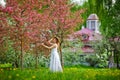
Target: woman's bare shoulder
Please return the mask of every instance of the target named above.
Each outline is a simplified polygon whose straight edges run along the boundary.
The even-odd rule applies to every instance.
[[[57,47],[58,46],[55,42],[53,45],[53,46]]]

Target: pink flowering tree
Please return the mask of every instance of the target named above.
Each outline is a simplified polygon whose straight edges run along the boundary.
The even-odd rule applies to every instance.
[[[4,35],[2,34],[0,35],[1,39],[0,37],[0,42],[3,42],[3,37],[8,36],[10,40],[14,41],[14,48],[16,48],[20,50],[21,52],[20,56],[21,62],[20,60],[21,66],[22,69],[23,67],[23,55],[24,51],[28,50],[29,48],[30,50],[30,44],[34,44],[36,47],[36,45],[41,43],[46,40],[45,36],[40,35],[43,34],[45,34],[46,29],[47,31],[47,26],[46,26],[42,23],[46,22],[45,16],[42,14],[40,14],[38,10],[40,10],[42,6],[43,4],[44,6],[43,2],[41,5],[41,2],[33,0],[7,0],[7,3],[6,8],[4,8],[0,7],[1,12],[0,13],[1,17],[0,18],[2,21],[0,21],[0,27],[1,25],[0,29]]]
[[[79,24],[81,24],[83,20],[82,19],[81,15],[84,11],[85,10],[81,10],[74,12],[72,12],[71,9],[73,6],[73,5],[69,3],[69,0],[49,0],[46,5],[46,7],[43,12],[44,14],[45,15],[46,15],[47,22],[45,23],[47,23],[52,34],[59,37],[61,42],[60,41],[60,46],[61,62],[63,63],[62,57],[62,53],[61,48],[63,41],[64,43],[64,38],[66,38],[66,35],[72,32],[73,30],[74,32],[75,27]]]
[[[60,43],[60,49],[61,59],[63,63],[62,56],[62,54],[61,47],[67,34],[72,32],[78,24],[82,23],[83,19],[82,21],[81,15],[84,11],[85,10],[80,10],[75,12],[71,12],[71,7],[72,9],[73,5],[69,3],[69,0],[32,0],[7,0],[7,3],[6,8],[2,9],[4,8],[0,7],[1,12],[0,13],[1,17],[0,18],[2,21],[0,22],[0,26],[2,26],[2,28],[0,28],[3,32],[1,33],[5,33],[5,35],[0,35],[1,36],[0,41],[2,42],[4,36],[9,36],[9,37],[13,42],[14,40],[14,47],[19,49],[21,52],[20,56],[21,62],[21,69],[23,66],[23,52],[30,49],[30,44],[34,44],[35,46],[39,46],[41,42],[42,43],[45,42],[50,37],[48,32],[51,32],[52,35],[55,35],[59,37],[61,42]]]

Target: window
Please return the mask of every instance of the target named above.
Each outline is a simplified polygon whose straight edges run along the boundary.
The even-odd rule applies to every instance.
[[[89,28],[89,21],[87,21],[87,28]]]
[[[94,32],[95,30],[95,21],[91,21],[91,28]]]
[[[87,40],[89,37],[87,34],[82,34],[82,40]]]

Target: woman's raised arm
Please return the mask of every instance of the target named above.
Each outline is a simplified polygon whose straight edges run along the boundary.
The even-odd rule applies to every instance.
[[[52,46],[48,46],[44,44],[41,45],[48,49],[51,49],[56,47],[56,45],[54,43]]]

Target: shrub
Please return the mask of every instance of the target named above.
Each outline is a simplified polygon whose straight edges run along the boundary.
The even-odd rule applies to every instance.
[[[0,63],[4,64],[5,63],[9,63],[13,64],[17,61],[19,53],[17,52],[15,52],[14,48],[12,46],[13,42],[12,42],[8,40],[6,40],[0,47]]]
[[[4,63],[6,64],[0,64],[0,69],[8,69],[12,68],[12,64],[8,63]]]
[[[35,68],[36,62],[35,55],[30,53],[26,53],[25,55],[24,53],[24,67],[27,68]],[[49,58],[47,58],[43,55],[39,54],[38,57],[38,67],[48,67],[49,63]]]
[[[94,67],[98,62],[99,64],[99,58],[98,58],[94,55],[88,55],[90,56],[86,56],[86,63],[87,61],[90,65],[90,66]]]
[[[107,67],[108,63],[107,59],[105,57],[101,56],[101,57],[98,55],[94,55],[96,54],[92,55],[86,56],[86,62],[87,62],[91,65],[89,66],[96,67],[103,68]]]

